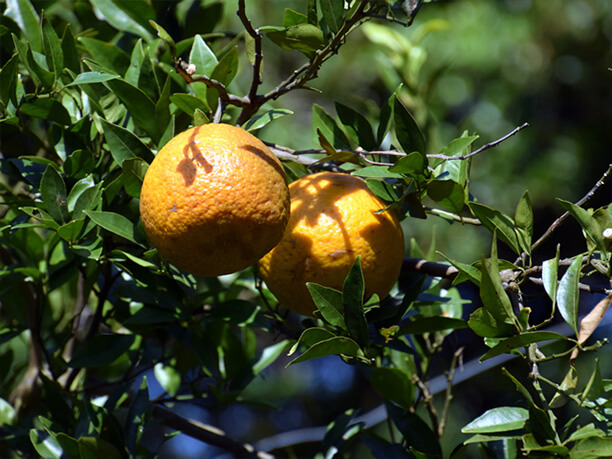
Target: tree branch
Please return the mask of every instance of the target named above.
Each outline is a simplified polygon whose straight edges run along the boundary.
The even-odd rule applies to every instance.
[[[591,199],[600,187],[603,186],[612,173],[612,162],[608,167],[608,168],[601,177],[587,194],[574,205],[582,207],[587,201]],[[531,250],[533,251],[539,247],[571,214],[567,211],[554,221],[546,231],[532,246]]]
[[[241,458],[273,459],[273,456],[264,452],[257,452],[251,445],[238,442],[226,436],[225,432],[211,426],[206,425],[195,420],[189,420],[177,415],[164,407],[157,405],[153,407],[153,416],[161,421],[167,426],[172,428],[200,441],[223,449]]]
[[[468,154],[459,156],[454,156],[450,157],[445,155],[439,154],[431,154],[426,157],[433,159],[456,160],[464,160],[479,154],[484,151],[497,146],[509,138],[513,136],[521,130],[529,126],[528,123],[525,123],[517,127],[509,133],[502,137],[496,140],[491,142],[484,145],[478,149]]]

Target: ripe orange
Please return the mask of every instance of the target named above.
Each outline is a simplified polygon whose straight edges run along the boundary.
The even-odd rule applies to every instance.
[[[345,279],[357,256],[361,254],[361,263],[365,281],[366,298],[376,293],[382,298],[388,294],[398,277],[404,254],[404,237],[398,218],[392,211],[375,213],[385,207],[384,203],[372,193],[363,180],[357,177],[340,173],[322,172],[300,178],[289,185],[291,200],[291,216],[283,237],[279,244],[259,261],[258,266],[261,277],[280,302],[289,309],[305,315],[311,315],[316,309],[306,286],[307,281],[341,290]]]
[[[283,168],[280,162],[260,140],[241,128],[225,124],[208,124],[192,128],[174,137],[158,153],[146,172],[140,196],[140,213],[145,230],[151,242],[166,259],[186,272],[203,276],[214,276],[231,273],[245,268],[254,263],[280,240],[289,217],[289,194]]]

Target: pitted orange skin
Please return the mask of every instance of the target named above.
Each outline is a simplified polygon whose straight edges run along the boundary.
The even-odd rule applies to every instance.
[[[141,190],[140,211],[143,224],[150,241],[167,260],[184,271],[201,276],[216,276],[239,271],[253,264],[280,240],[289,217],[289,196],[284,171],[280,162],[260,140],[241,128],[225,124],[208,124],[192,128],[174,137],[160,150],[148,169]]]
[[[365,298],[375,293],[382,298],[388,294],[399,275],[404,253],[404,236],[399,220],[392,211],[377,213],[387,205],[373,194],[362,179],[346,174],[323,172],[302,177],[289,185],[291,200],[291,216],[283,237],[277,246],[259,261],[258,266],[261,277],[280,302],[289,309],[304,315],[312,315],[316,309],[305,283],[312,282],[341,290],[345,279],[357,256],[361,254],[361,263],[365,281]]]

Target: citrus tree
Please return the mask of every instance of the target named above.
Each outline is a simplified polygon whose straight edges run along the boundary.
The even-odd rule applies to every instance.
[[[49,1],[11,0],[2,3],[0,97],[2,144],[0,286],[0,450],[10,457],[138,457],[188,455],[179,442],[196,439],[196,451],[245,457],[471,457],[479,451],[486,456],[610,457],[612,449],[612,382],[607,365],[598,362],[608,340],[598,334],[611,302],[612,206],[591,206],[612,172],[609,166],[578,202],[557,199],[555,218],[542,224],[526,190],[510,211],[498,209],[492,195],[475,193],[471,179],[480,158],[527,127],[521,119],[500,138],[481,139],[472,129],[444,138],[431,90],[441,72],[424,72],[427,55],[419,40],[440,28],[436,1],[309,0],[266,4],[270,12],[252,2]],[[365,78],[361,72],[342,71],[319,89],[316,83],[357,37],[375,47],[388,64],[352,106],[334,99],[347,78]],[[408,231],[416,221],[440,222],[453,233],[474,227],[486,247],[466,260],[436,250],[435,235],[413,239]],[[300,396],[286,387],[310,376],[330,378],[347,370],[354,378],[331,398],[315,387],[297,413],[281,406]],[[557,228],[571,223],[583,234],[569,255]],[[227,160],[231,174],[227,182],[201,180],[205,171]],[[462,381],[479,375],[487,380],[476,393],[462,391]],[[315,255],[341,260],[333,273]],[[338,226],[311,230],[330,214]],[[305,137],[317,139],[315,145],[299,146]],[[541,250],[553,241],[555,253]]]

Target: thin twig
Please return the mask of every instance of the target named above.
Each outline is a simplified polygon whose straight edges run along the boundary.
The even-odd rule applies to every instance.
[[[441,154],[432,154],[426,156],[432,159],[457,160],[464,160],[479,154],[484,151],[497,146],[509,138],[513,136],[521,130],[529,126],[528,122],[522,125],[517,127],[509,133],[502,137],[496,140],[491,142],[484,145],[478,149],[468,154],[457,156],[452,156],[452,157]]]
[[[259,29],[255,29],[246,14],[245,0],[239,0],[239,4],[237,13],[248,35],[253,38],[255,47],[254,60],[252,64],[253,73],[250,87],[246,98],[252,103],[243,108],[236,124],[241,125],[245,123],[251,116],[255,114],[263,102],[259,103],[258,100],[260,97],[257,93],[259,86],[262,82],[261,77],[261,72],[263,60],[262,45],[262,35],[259,31]]]
[[[604,185],[606,181],[612,173],[612,162],[608,167],[608,168],[602,176],[585,196],[574,204],[579,207],[584,205],[588,200],[592,198],[599,188]],[[532,252],[540,246],[570,215],[569,211],[567,211],[554,221],[546,231],[531,247]]]
[[[166,425],[191,437],[201,441],[210,445],[216,446],[234,454],[234,457],[264,459],[273,459],[272,455],[262,452],[258,452],[250,445],[240,443],[230,438],[221,430],[211,426],[206,425],[195,420],[189,420],[182,417],[161,406],[158,405],[153,407],[153,416],[161,421]]]
[[[482,222],[479,220],[474,218],[466,217],[450,212],[426,206],[423,206],[425,212],[444,218],[445,218],[465,224],[469,224],[477,226],[481,226]]]
[[[454,375],[457,364],[461,362],[464,349],[464,347],[461,347],[454,352],[450,367],[446,374],[448,383],[445,393],[445,400],[443,409],[438,426],[438,437],[442,439],[450,411],[450,407],[453,397],[452,392]]]

